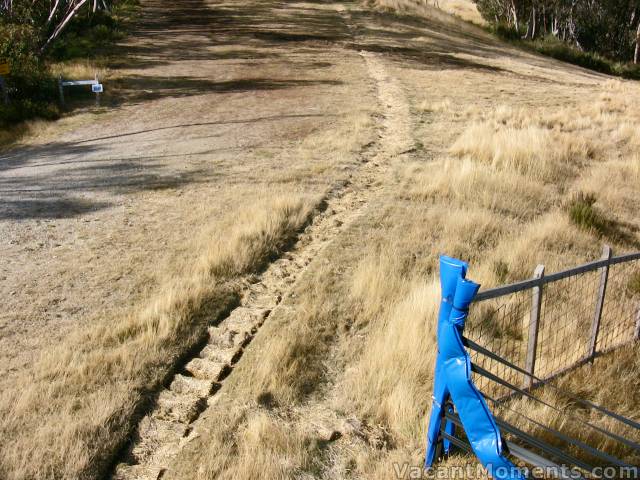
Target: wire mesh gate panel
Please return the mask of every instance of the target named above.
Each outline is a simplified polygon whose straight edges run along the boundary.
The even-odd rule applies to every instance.
[[[543,380],[549,379],[590,360],[595,356],[637,340],[640,326],[640,253],[594,262],[546,277],[542,276],[537,283],[532,280],[481,292],[471,307],[465,331],[466,337],[502,358]],[[495,360],[474,352],[471,359],[481,367],[516,385],[528,387],[529,377],[506,366]],[[507,392],[505,388],[495,385],[491,392],[498,397]],[[488,379],[477,378],[479,388],[487,388]],[[605,289],[601,290],[604,268],[607,275]],[[536,295],[539,295],[539,315],[535,313]],[[493,296],[492,291],[500,294]]]
[[[573,370],[612,350],[634,343],[640,336],[640,253],[612,257],[610,248],[605,246],[602,259],[546,276],[542,265],[537,267],[533,279],[480,292],[470,307],[463,340],[470,354],[474,382],[493,412],[511,459],[520,467],[547,468],[546,473],[531,476],[541,478],[640,478],[640,419],[637,414],[629,418],[587,400],[565,387]],[[453,446],[472,451],[452,403],[445,409],[447,422],[459,429],[442,428],[442,438]]]

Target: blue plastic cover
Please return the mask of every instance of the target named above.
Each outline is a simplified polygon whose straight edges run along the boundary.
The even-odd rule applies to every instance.
[[[448,433],[453,431],[453,426],[443,421],[446,402],[451,399],[458,414],[473,451],[492,477],[501,480],[522,479],[526,478],[503,454],[502,442],[500,432],[486,403],[471,379],[471,362],[462,342],[462,334],[468,313],[468,308],[480,285],[465,278],[468,266],[465,262],[446,256],[440,256],[440,272],[442,296],[438,318],[437,336],[438,352],[436,360],[432,406],[427,436],[427,449],[424,468],[430,468],[436,460],[437,446],[441,439],[440,430],[444,427]],[[450,448],[447,441],[444,445],[445,452]]]

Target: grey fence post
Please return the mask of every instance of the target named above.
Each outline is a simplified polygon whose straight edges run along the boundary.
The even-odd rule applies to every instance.
[[[95,104],[97,108],[98,107],[100,106],[100,93],[98,92],[96,92]],[[94,77],[97,84],[99,84],[98,76],[96,72]]]
[[[635,341],[640,340],[640,302],[638,302],[638,305],[636,315],[636,323],[634,335],[634,339],[637,340]]]
[[[64,93],[62,81],[62,75],[61,77],[60,75],[58,84],[59,88],[59,93],[60,103],[63,108],[65,105]]]
[[[599,288],[597,293],[595,311],[591,329],[589,349],[587,356],[587,358],[592,360],[595,356],[597,348],[597,342],[605,298],[609,272],[610,265],[607,263],[606,265],[600,268],[600,279]],[[612,251],[609,245],[604,245],[601,260],[610,260],[612,255]]]
[[[529,327],[527,353],[525,366],[525,370],[534,376],[537,351],[537,344],[541,311],[542,304],[543,286],[542,281],[532,289],[532,303]],[[534,272],[534,279],[543,279],[545,269],[544,265],[538,265]],[[530,376],[525,376],[524,383],[524,388],[531,388],[534,379]]]

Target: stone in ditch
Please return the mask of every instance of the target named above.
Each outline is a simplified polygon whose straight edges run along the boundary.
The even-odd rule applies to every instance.
[[[169,388],[176,393],[180,394],[182,393],[191,394],[201,398],[207,397],[211,393],[215,382],[211,380],[200,379],[177,374],[174,379]]]
[[[200,357],[214,362],[218,362],[227,364],[231,364],[234,356],[238,353],[239,349],[235,348],[222,348],[216,345],[210,345],[212,344],[206,346],[200,353]]]
[[[151,416],[161,419],[174,420],[187,424],[196,419],[198,415],[207,404],[204,399],[195,395],[187,394],[179,394],[170,390],[163,390],[158,398],[156,408]]]
[[[160,476],[166,469],[160,466],[132,465],[121,463],[116,468],[113,476],[113,480],[157,480],[162,477]]]
[[[187,432],[188,425],[178,422],[159,419],[148,416],[141,421],[138,430],[138,439],[135,443],[131,451],[131,455],[137,464],[145,464],[150,465],[154,464],[156,459],[163,456],[163,450],[170,448],[174,448],[179,445],[181,440]]]
[[[219,378],[221,373],[226,366],[226,362],[214,361],[204,358],[195,358],[185,365],[185,370],[192,374],[195,378],[202,379],[207,379],[217,381]]]

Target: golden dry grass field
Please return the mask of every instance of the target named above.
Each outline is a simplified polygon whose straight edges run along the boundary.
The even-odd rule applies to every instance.
[[[0,479],[162,478],[167,479],[395,478],[394,463],[422,464],[435,354],[435,319],[439,296],[436,271],[438,253],[469,260],[471,277],[488,287],[529,277],[538,262],[552,271],[598,257],[605,241],[619,252],[640,250],[640,131],[640,87],[505,45],[474,26],[426,5],[405,0],[369,3],[208,0],[145,0],[137,28],[122,46],[123,62],[112,66],[114,82],[100,109],[87,109],[35,130],[16,146],[0,154],[0,298]],[[638,348],[593,366],[580,393],[606,404],[600,392],[629,390],[622,413],[639,420]],[[577,222],[569,205],[588,196],[597,222]],[[257,318],[241,343],[234,339],[233,315]],[[220,361],[232,344],[241,350]],[[206,370],[224,364],[221,371],[207,377]],[[232,333],[227,345],[213,340]]]

